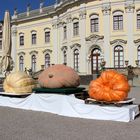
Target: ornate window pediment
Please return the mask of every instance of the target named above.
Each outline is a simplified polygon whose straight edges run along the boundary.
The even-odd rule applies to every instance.
[[[43,49],[43,54],[50,53],[52,53],[52,50],[50,49],[45,49],[44,51]]]
[[[110,41],[111,46],[112,45],[115,44],[119,45],[120,43],[127,44],[127,41],[122,39],[116,39],[112,41]]]
[[[86,41],[99,40],[105,39],[104,38],[104,36],[102,36],[95,34],[94,34],[90,35],[90,36],[86,38]]]
[[[22,56],[26,54],[25,52],[20,52],[19,51],[18,56],[21,56],[22,54]]]
[[[34,50],[29,53],[30,55],[34,55],[38,54],[38,51]]]
[[[124,11],[119,9],[115,10],[111,13],[114,15],[123,15]]]
[[[74,22],[79,22],[79,18],[75,17],[71,20]]]
[[[21,32],[20,31],[19,36],[24,36],[24,34],[25,33]]]
[[[93,13],[89,15],[90,19],[94,18],[98,18],[99,16],[99,14],[97,13]]]
[[[38,32],[36,30],[32,30],[31,33],[32,34],[36,34]]]
[[[135,44],[140,43],[140,39],[136,39],[138,40],[134,40],[134,42]]]
[[[52,29],[47,27],[43,29],[45,30],[44,31],[46,32],[51,30]]]
[[[60,49],[63,51],[68,49],[68,47],[66,46],[64,46]]]
[[[70,46],[71,49],[76,49],[77,48],[79,50],[81,46],[80,44],[76,43]]]
[[[140,8],[139,8],[135,11],[138,13],[140,13]]]

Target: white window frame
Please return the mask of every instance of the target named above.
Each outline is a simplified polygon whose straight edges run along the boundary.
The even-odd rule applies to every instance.
[[[19,57],[19,71],[24,71],[24,57],[25,56],[21,55]],[[21,59],[22,56],[23,59]]]
[[[115,68],[121,68],[124,67],[124,47],[120,45],[117,45],[114,47],[114,66]],[[119,51],[117,51],[117,49],[116,48],[122,48]],[[118,53],[118,52],[120,52]],[[119,54],[119,56],[118,55]],[[121,50],[121,51],[120,51]],[[121,64],[122,63],[122,64]]]
[[[72,22],[73,20],[73,37],[78,36],[79,36],[79,32],[80,28],[79,19],[77,18],[73,18]],[[77,26],[76,27],[78,28],[75,28],[75,26],[77,24],[79,25]]]
[[[63,29],[63,38],[64,40],[67,39],[67,26],[68,25],[64,24]]]
[[[124,12],[121,10],[117,10],[113,12],[113,29],[114,31],[123,30],[124,22]],[[116,20],[115,18],[116,16]],[[114,20],[115,20],[115,21],[114,22]]]
[[[92,14],[90,17],[90,32],[93,33],[95,32],[99,32],[99,15],[97,14]],[[92,20],[94,20],[93,24],[92,21]],[[97,23],[96,24],[96,22],[97,22]]]
[[[79,68],[80,64],[79,65],[80,54],[79,49],[75,48],[73,51],[74,63],[74,70],[78,72],[79,72]]]
[[[1,42],[0,45],[0,50],[2,50],[2,38],[0,41]]]
[[[37,57],[34,53],[32,56],[31,54],[31,68],[34,73],[36,70],[37,61]],[[35,56],[35,61],[33,61],[33,56]]]
[[[137,29],[140,29],[140,10],[137,10],[136,17],[136,19]],[[139,15],[139,19],[138,17]]]
[[[49,28],[45,28],[44,31],[44,39],[45,43],[50,43],[51,41],[51,29]],[[46,34],[46,33],[50,33],[49,34],[48,40],[47,41]]]
[[[51,58],[51,57],[49,53],[46,53],[45,55],[45,68],[48,68],[50,66],[51,60],[50,62]],[[46,57],[48,55],[50,57]]]
[[[25,38],[24,37],[24,33],[19,33],[19,46],[24,46]],[[23,37],[22,42],[21,41],[21,37]]]
[[[139,67],[140,65],[140,44],[137,48],[137,57],[139,61]]]
[[[36,45],[37,44],[37,31],[33,30],[32,32],[31,30],[31,43],[32,45]],[[36,35],[35,38],[35,40],[33,40],[33,35]]]

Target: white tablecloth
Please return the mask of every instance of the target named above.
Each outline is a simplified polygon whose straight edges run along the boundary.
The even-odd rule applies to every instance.
[[[37,111],[41,111],[48,112],[64,116],[73,117],[90,119],[105,120],[109,120],[118,121],[127,122],[131,121],[135,119],[135,116],[139,114],[139,110],[138,105],[126,105],[121,107],[109,106],[89,105],[85,104],[83,100],[78,99],[73,96],[75,95],[69,95],[47,94],[36,94],[34,93],[29,96],[25,98],[12,98],[10,97],[0,96],[0,106],[4,106],[9,107],[24,109]]]

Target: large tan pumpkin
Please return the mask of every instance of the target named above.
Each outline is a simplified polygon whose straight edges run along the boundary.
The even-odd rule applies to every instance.
[[[36,85],[35,80],[30,77],[29,75],[24,72],[16,72],[9,74],[4,81],[3,87],[5,92],[7,92],[11,94],[15,94],[16,93],[17,95],[21,95],[27,93],[32,93],[32,89],[36,87]]]
[[[112,70],[108,70],[103,72],[102,72],[101,76],[95,80],[91,81],[89,87],[89,92],[88,92],[90,97],[97,100],[102,101],[106,101],[110,102],[117,101],[121,101],[127,98],[128,94],[129,90],[130,92],[130,87],[127,80],[125,76],[121,74],[116,71]]]
[[[55,88],[70,87],[75,87],[79,86],[80,82],[80,79],[78,74],[70,67],[60,64],[55,64],[57,65],[54,65],[44,70],[39,76],[38,81],[41,87],[51,88]]]

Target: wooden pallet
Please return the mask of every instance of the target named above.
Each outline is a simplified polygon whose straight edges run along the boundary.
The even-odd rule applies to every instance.
[[[99,101],[95,100],[95,99],[88,98],[85,100],[85,104],[97,104],[101,106],[108,105],[113,105],[119,107],[124,106],[122,105],[132,104],[133,104],[133,103],[135,100],[135,98],[128,98],[123,101],[115,102]]]

